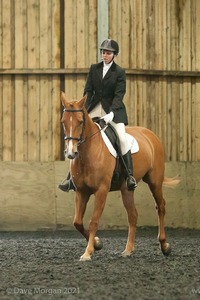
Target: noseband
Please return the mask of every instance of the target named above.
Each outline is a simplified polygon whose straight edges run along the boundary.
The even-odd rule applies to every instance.
[[[82,143],[84,142],[83,137],[83,133],[85,126],[85,113],[83,109],[68,109],[64,108],[63,113],[66,112],[71,112],[73,113],[78,112],[82,112],[83,116],[83,122],[82,131],[80,135],[80,137],[71,137],[73,136],[66,137],[65,135],[64,139],[65,141],[68,140],[74,140],[78,141],[77,147],[78,146]]]

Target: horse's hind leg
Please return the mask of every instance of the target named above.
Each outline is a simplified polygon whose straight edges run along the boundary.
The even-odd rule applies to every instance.
[[[125,208],[127,212],[128,219],[129,225],[128,236],[127,243],[125,249],[122,253],[122,256],[127,257],[125,256],[130,256],[131,254],[134,250],[135,234],[136,230],[137,218],[138,216],[136,208],[134,203],[134,199],[133,192],[127,190],[127,188],[126,187],[121,190],[121,191],[123,203]]]
[[[167,256],[171,253],[171,248],[169,243],[167,243],[166,238],[164,223],[165,211],[165,201],[163,197],[162,185],[159,185],[149,184],[150,189],[152,193],[156,203],[156,207],[158,215],[159,226],[158,231],[158,239],[160,243],[163,254]]]

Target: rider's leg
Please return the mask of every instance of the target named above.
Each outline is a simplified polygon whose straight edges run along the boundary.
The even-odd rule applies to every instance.
[[[128,190],[134,190],[137,186],[137,184],[135,178],[133,176],[133,171],[132,160],[131,151],[129,150],[126,154],[122,156],[122,157],[127,168],[127,170],[126,170],[128,175],[126,181],[127,186]]]
[[[71,178],[71,176],[70,172],[69,172],[66,178],[67,179],[63,179],[65,180],[59,185],[58,186],[59,189],[65,192],[69,192],[69,190],[75,190],[75,187]]]
[[[117,123],[111,122],[112,125],[116,130],[118,134],[120,143],[122,156],[123,162],[125,165],[126,177],[126,181],[128,190],[134,190],[137,186],[137,184],[135,179],[133,176],[133,171],[132,158],[129,144],[126,137],[125,126],[123,123]]]

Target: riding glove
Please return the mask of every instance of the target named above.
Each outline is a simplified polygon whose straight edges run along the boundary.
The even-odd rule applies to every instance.
[[[114,118],[114,114],[112,111],[108,114],[107,114],[103,117],[102,116],[102,120],[103,118],[104,120],[106,124],[110,123],[113,119]]]

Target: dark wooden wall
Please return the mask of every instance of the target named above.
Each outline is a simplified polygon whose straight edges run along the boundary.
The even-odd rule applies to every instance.
[[[64,89],[68,97],[72,99],[78,99],[82,97],[83,89],[90,64],[97,62],[98,52],[98,34],[97,21],[98,17],[97,0],[0,0],[0,161],[52,161],[61,159],[62,148],[60,122],[60,90]],[[127,107],[130,125],[138,125],[150,128],[159,136],[166,149],[166,161],[199,161],[200,157],[200,96],[200,34],[200,0],[109,0],[108,4],[109,16],[109,37],[118,40],[120,47],[120,54],[115,61],[127,70],[127,92],[124,100]]]

